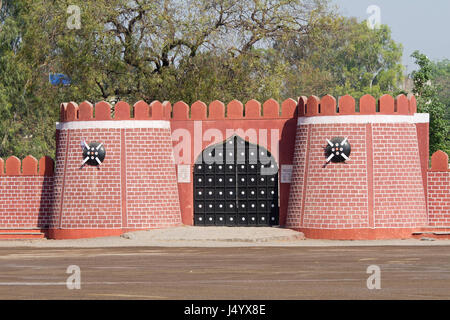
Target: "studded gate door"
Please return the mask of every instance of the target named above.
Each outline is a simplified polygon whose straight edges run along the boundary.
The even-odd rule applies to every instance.
[[[237,136],[233,136],[221,144],[212,146],[205,149],[196,161],[194,168],[194,225],[219,226],[266,226],[279,224],[278,193],[278,168],[274,158],[265,148],[252,144]]]

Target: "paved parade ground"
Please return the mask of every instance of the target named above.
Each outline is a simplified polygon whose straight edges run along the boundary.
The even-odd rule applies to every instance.
[[[257,247],[148,247],[82,248],[0,248],[0,299],[234,299],[450,299],[450,245],[432,246],[415,246],[346,246],[322,247],[261,246]],[[368,289],[368,278],[373,275],[369,266],[379,269],[379,289]],[[80,281],[80,290],[73,283],[75,273]],[[72,276],[69,282],[75,289],[67,289],[67,279]],[[71,265],[70,273],[65,273]]]

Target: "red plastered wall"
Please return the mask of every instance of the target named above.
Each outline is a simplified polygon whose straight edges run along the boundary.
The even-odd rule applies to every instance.
[[[259,113],[255,113],[261,119],[245,119],[240,110],[240,115],[236,114],[234,116],[239,119],[234,119],[229,116],[225,118],[222,112],[222,119],[212,120],[206,119],[206,108],[205,111],[205,119],[203,120],[193,118],[181,120],[172,119],[171,123],[172,133],[180,129],[184,129],[189,133],[191,146],[189,162],[178,162],[177,164],[191,164],[191,174],[190,183],[179,183],[178,187],[180,195],[180,205],[182,213],[182,220],[185,225],[193,225],[193,165],[201,152],[209,145],[219,143],[228,138],[233,135],[235,129],[237,134],[250,130],[254,130],[259,140],[250,142],[260,145],[273,153],[271,144],[273,139],[279,142],[279,150],[278,155],[274,154],[279,170],[283,164],[292,164],[292,160],[297,119],[292,117],[295,110],[295,102],[291,115],[286,115],[282,118],[283,114],[277,118],[278,114],[274,115],[267,115],[266,119],[260,115],[260,110],[256,109]],[[282,183],[280,178],[280,225],[285,225],[290,183]],[[197,125],[201,132],[200,137],[206,132],[211,129],[217,130],[222,133],[223,140],[218,142],[214,140],[195,142],[199,135],[195,133],[194,125]],[[259,139],[261,131],[267,138],[264,142]],[[175,147],[182,139],[176,140],[172,143]],[[242,136],[245,140],[249,140],[247,136]],[[194,143],[199,143],[198,147],[194,147]],[[175,154],[175,158],[182,157],[179,155]],[[226,132],[231,129],[231,133]],[[276,108],[278,113],[278,104]]]
[[[375,227],[383,228],[402,227],[419,227],[427,224],[425,199],[416,129],[414,124],[400,123],[398,124],[373,124],[374,190],[374,219]]]

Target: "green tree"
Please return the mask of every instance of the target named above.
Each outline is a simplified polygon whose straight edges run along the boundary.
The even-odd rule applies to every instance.
[[[59,103],[66,101],[92,101],[122,99],[132,103],[138,100],[185,100],[188,104],[200,98],[206,102],[216,99],[224,100],[257,98],[262,100],[271,97],[280,98],[286,64],[271,49],[271,42],[285,38],[290,33],[310,33],[309,18],[313,13],[327,15],[327,0],[247,0],[243,1],[233,0],[216,1],[204,0],[181,1],[169,0],[64,0],[55,1],[4,0],[0,18],[1,35],[0,54],[0,156],[5,157],[12,155],[23,157],[31,152],[36,158],[46,154],[54,156],[54,123],[58,121]],[[71,14],[66,11],[70,5],[77,5],[81,10],[81,29],[68,29],[67,21]],[[73,80],[70,86],[52,86],[47,77],[52,73],[65,73]]]
[[[430,113],[430,153],[432,154],[438,150],[442,150],[450,154],[450,139],[449,141],[450,128],[449,124],[445,120],[445,106],[439,98],[436,85],[433,81],[433,65],[426,55],[423,54],[416,50],[411,56],[415,59],[415,63],[419,66],[419,70],[413,72],[412,77],[414,84],[413,92],[417,96],[418,108],[418,112]]]
[[[23,39],[27,25],[25,19],[28,9],[24,1],[4,1],[0,13],[0,135],[0,156],[16,155],[22,157],[30,153],[39,156],[46,154],[52,154],[53,148],[48,145],[48,140],[53,139],[54,133],[49,129],[48,115],[50,108],[35,108],[38,103],[39,98],[34,95],[36,83],[31,65],[23,59],[22,52]],[[54,120],[52,123],[50,128],[54,128]]]
[[[446,111],[445,116],[448,125],[450,125],[450,60],[445,59],[440,61],[432,62],[432,72],[433,82],[437,88],[437,93],[440,100],[445,106]]]
[[[313,94],[317,95],[332,94],[336,96],[350,94],[357,98],[367,93],[377,97],[385,93],[394,93],[398,91],[402,78],[403,66],[401,65],[402,45],[392,40],[390,29],[384,24],[378,29],[368,29],[366,22],[358,22],[355,18],[335,17],[321,17],[314,23],[319,26],[306,34],[296,34],[285,43],[280,46],[288,60],[291,67],[291,75],[288,82],[287,89],[290,95],[301,93],[305,95]]]
[[[364,23],[338,16],[326,0],[81,0],[39,1],[33,0],[4,0],[0,18],[1,35],[0,54],[0,156],[16,155],[22,157],[29,153],[37,157],[54,154],[54,124],[58,119],[60,102],[76,101],[125,100],[132,104],[138,100],[163,100],[192,102],[202,100],[207,103],[218,98],[226,103],[235,98],[245,102],[252,98],[262,101],[272,97],[279,100],[304,94],[322,95],[328,93],[338,95],[349,93],[357,97],[369,92],[375,96],[395,91],[401,72],[400,59],[402,47],[390,39],[390,30],[384,26],[378,30],[369,30]],[[72,14],[67,12],[69,5],[78,5],[81,13],[81,29],[68,29],[67,21]],[[70,86],[49,84],[48,77],[50,73],[65,73],[73,80]]]
[[[230,73],[220,77],[235,83],[243,74],[236,68],[239,63],[250,73],[261,74],[265,78],[272,75],[262,63],[270,58],[270,54],[265,51],[273,41],[285,38],[292,33],[307,33],[309,16],[318,11],[325,15],[326,0],[244,0],[213,1],[209,0],[178,1],[162,0],[95,0],[62,0],[55,2],[30,2],[33,14],[29,18],[29,24],[35,26],[27,35],[25,48],[31,61],[35,61],[43,73],[59,70],[70,75],[74,82],[69,91],[84,93],[84,99],[92,100],[119,97],[133,102],[140,99],[149,100],[173,100],[180,97],[179,91],[187,93],[179,83],[190,84],[182,78],[202,69],[205,57],[214,60],[207,62]],[[68,5],[78,5],[81,10],[81,30],[68,30],[66,26],[67,15],[65,11]],[[189,90],[186,100],[189,104],[189,98],[202,96]],[[245,81],[237,85],[246,86],[248,78],[242,77]],[[205,69],[202,74],[209,83],[208,75]],[[219,70],[213,70],[212,74],[217,77]],[[264,90],[275,87],[269,84]],[[237,100],[245,97],[237,95]],[[233,88],[234,93],[240,91]]]
[[[200,53],[193,58],[189,58],[182,61],[175,75],[176,81],[174,81],[178,88],[174,87],[171,96],[178,100],[183,100],[191,102],[198,100],[209,102],[217,99],[226,102],[237,99],[244,102],[253,99],[264,101],[270,98],[283,100],[283,86],[285,77],[287,73],[287,67],[282,58],[276,58],[276,54],[271,49],[253,49],[244,55],[235,56],[229,55],[218,55],[210,53]]]

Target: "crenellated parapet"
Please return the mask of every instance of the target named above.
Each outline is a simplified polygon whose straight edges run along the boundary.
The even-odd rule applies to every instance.
[[[431,166],[428,171],[427,178],[428,179],[427,184],[428,188],[427,193],[427,198],[429,221],[429,225],[435,227],[450,227],[450,177],[449,156],[444,152],[438,149],[431,157]]]
[[[47,156],[43,156],[39,161],[35,158],[30,155],[21,160],[14,156],[9,157],[6,161],[0,158],[0,176],[53,176],[54,172],[54,163],[53,159]]]
[[[60,122],[75,121],[108,120],[191,120],[264,119],[291,118],[297,116],[367,115],[414,115],[417,111],[416,98],[411,94],[407,96],[401,94],[396,97],[386,94],[377,99],[370,95],[364,95],[359,100],[359,108],[357,108],[356,100],[350,95],[341,96],[338,101],[332,95],[326,95],[321,98],[314,96],[307,97],[302,96],[296,101],[292,99],[286,99],[280,105],[275,99],[270,99],[261,104],[259,101],[252,99],[244,104],[238,100],[233,100],[226,105],[217,99],[208,105],[201,101],[196,101],[190,106],[183,101],[179,101],[172,105],[167,101],[163,102],[155,101],[149,104],[143,101],[139,101],[132,106],[122,100],[113,106],[104,101],[99,102],[94,105],[86,101],[79,105],[74,102],[62,103],[60,109]]]
[[[338,104],[334,97],[330,95],[326,95],[321,98],[315,96],[305,97],[303,96],[299,98],[298,111],[299,116],[323,116],[346,115],[412,115],[417,112],[417,107],[415,95],[410,94],[408,97],[402,94],[395,98],[390,95],[386,94],[376,100],[372,95],[364,95],[359,100],[359,111],[356,106],[356,101],[351,95],[345,95],[339,98]]]
[[[358,99],[348,95],[337,98],[330,95],[302,97],[280,101],[273,99],[261,102],[254,99],[244,102],[233,100],[227,103],[216,100],[209,103],[197,101],[189,105],[184,102],[137,101],[133,106],[123,101],[112,105],[104,101],[93,103],[87,101],[62,103],[60,107],[60,119],[56,126],[56,161],[46,156],[38,160],[33,157],[0,159],[0,227],[6,230],[41,229],[49,238],[62,239],[119,235],[128,231],[167,227],[183,224],[192,225],[195,200],[213,205],[209,198],[194,200],[194,193],[207,196],[193,178],[205,174],[205,181],[221,181],[232,174],[214,169],[214,172],[194,173],[194,167],[199,155],[211,145],[220,144],[235,135],[270,152],[279,170],[279,182],[276,187],[280,226],[302,231],[309,238],[353,239],[409,238],[416,229],[426,226],[450,227],[450,173],[447,154],[441,151],[433,153],[429,168],[429,115],[418,113],[416,99],[413,94],[393,96],[387,94],[377,98],[367,94]],[[86,161],[88,155],[95,158],[95,146],[101,146],[105,152],[98,163]],[[259,180],[256,191],[262,192],[256,199],[258,205],[264,202],[262,195],[268,187]],[[253,178],[254,171],[245,172],[245,177]],[[252,203],[250,198],[236,201]],[[209,185],[216,192],[220,187]],[[219,196],[213,203],[220,205]]]
[[[39,161],[32,156],[28,156],[21,160],[14,155],[4,160],[0,158],[0,229],[7,230],[11,232],[21,231],[26,233],[30,230],[41,230],[44,232],[49,226],[53,217],[53,201],[54,163],[53,159],[47,156],[42,157]]]
[[[60,122],[76,121],[109,120],[225,120],[230,119],[234,120],[241,119],[263,119],[292,118],[296,116],[297,102],[292,99],[288,99],[282,102],[281,107],[276,100],[270,99],[261,104],[259,101],[252,99],[244,105],[239,100],[233,100],[226,105],[222,102],[217,100],[211,102],[208,107],[203,101],[196,101],[190,106],[182,101],[176,102],[172,107],[171,103],[167,101],[163,102],[155,101],[149,104],[143,101],[139,101],[132,106],[125,102],[121,101],[117,103],[113,106],[104,101],[99,102],[94,105],[87,101],[83,102],[79,105],[74,102],[64,103],[60,105]]]
[[[450,171],[449,164],[449,157],[444,151],[440,150],[438,150],[432,155],[431,160],[431,166],[430,171],[435,172],[446,172]]]
[[[89,102],[85,101],[79,105],[75,102],[63,103],[60,107],[60,121],[63,122],[75,121],[110,120],[169,120],[170,118],[171,106],[169,102],[162,103],[158,101],[154,101],[150,105],[143,101],[138,101],[131,107],[128,103],[121,101],[115,104],[113,108],[108,102],[103,101],[96,103],[95,106]]]
[[[217,100],[211,102],[208,107],[203,101],[196,101],[190,106],[182,101],[175,103],[173,107],[172,120],[252,120],[265,119],[292,118],[297,116],[297,102],[292,99],[288,99],[279,104],[275,99],[269,99],[262,104],[258,101],[253,99],[248,101],[245,105],[238,100],[233,100],[226,105],[222,102]]]

